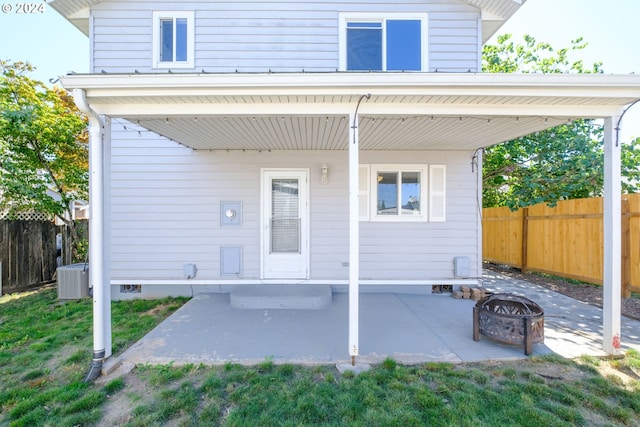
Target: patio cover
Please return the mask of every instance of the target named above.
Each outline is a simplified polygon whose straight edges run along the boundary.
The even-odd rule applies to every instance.
[[[203,72],[195,74],[107,74],[71,75],[60,78],[64,87],[73,91],[80,108],[90,115],[92,198],[91,221],[93,241],[90,245],[92,256],[91,280],[94,285],[94,357],[110,355],[109,275],[104,267],[106,254],[103,185],[103,143],[108,143],[108,132],[104,132],[105,118],[125,119],[195,150],[344,150],[349,152],[350,184],[350,297],[349,352],[352,357],[358,356],[358,249],[357,183],[359,150],[476,150],[579,118],[603,118],[605,123],[605,211],[604,350],[611,355],[617,352],[616,339],[620,333],[620,149],[618,141],[619,119],[626,106],[640,98],[640,75],[510,74],[371,73],[211,74]]]
[[[371,94],[371,98],[360,106],[360,142],[362,150],[471,150],[492,145],[579,118],[604,118],[618,115],[623,107],[640,97],[639,75],[594,75],[382,73],[185,74],[130,74],[72,75],[60,78],[68,90],[84,89],[88,102],[96,113],[128,120],[194,149],[219,150],[249,149],[266,150],[301,149],[324,150],[347,149],[345,118],[353,112],[361,94]]]

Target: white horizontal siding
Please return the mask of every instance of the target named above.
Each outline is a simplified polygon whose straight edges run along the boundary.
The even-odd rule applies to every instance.
[[[408,279],[427,278],[432,279],[452,277],[454,256],[468,256],[471,261],[471,276],[478,276],[479,268],[476,264],[478,243],[477,234],[477,176],[471,169],[470,161],[473,153],[467,152],[402,152],[393,154],[393,162],[398,163],[446,164],[446,222],[432,223],[362,222],[360,235],[361,243],[361,279]],[[385,153],[376,153],[362,152],[360,156],[361,163],[390,163],[389,155]]]
[[[199,279],[219,279],[220,247],[242,247],[243,278],[260,278],[260,168],[308,168],[310,172],[310,214],[311,280],[345,280],[348,276],[348,210],[348,152],[342,151],[197,152],[147,132],[125,130],[119,120],[113,127],[111,206],[111,248],[112,278],[116,280],[181,279],[183,264],[197,263]],[[453,257],[463,255],[471,258],[472,276],[478,275],[477,237],[476,174],[470,170],[471,152],[364,152],[360,156],[362,163],[406,163],[447,164],[447,221],[440,223],[411,223],[361,222],[361,278],[366,279],[443,279],[452,277]],[[242,226],[225,228],[220,226],[220,201],[242,201]],[[320,168],[324,163],[329,166],[328,185],[320,185]]]
[[[429,13],[429,71],[463,72],[479,70],[478,51],[480,47],[478,25],[479,13],[477,9],[454,0],[410,0],[392,3],[381,0],[355,0],[336,2],[327,0],[299,1],[282,0],[274,1],[235,1],[231,2],[213,1],[158,1],[146,0],[118,1],[112,0],[95,4],[92,10],[93,23],[92,42],[94,72],[152,72],[152,10],[195,10],[195,70],[211,72],[245,72],[334,71],[338,69],[338,13],[343,12],[384,12]]]

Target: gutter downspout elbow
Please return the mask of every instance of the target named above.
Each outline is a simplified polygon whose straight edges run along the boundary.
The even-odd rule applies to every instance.
[[[97,121],[98,126],[101,127],[105,124],[99,114],[94,111],[89,104],[86,98],[86,93],[84,89],[76,88],[72,90],[72,94],[75,103],[78,108],[82,113],[88,117],[91,129],[93,126],[92,121]]]
[[[105,287],[110,285],[104,282],[104,237],[105,233],[104,214],[104,171],[103,138],[104,120],[90,106],[86,98],[86,93],[83,89],[75,88],[73,92],[74,101],[79,110],[89,118],[89,225],[90,235],[89,239],[90,281],[93,287],[93,357],[89,371],[83,381],[91,382],[98,378],[101,374],[103,363],[107,355],[106,348],[106,334],[108,330],[106,324],[107,305]]]

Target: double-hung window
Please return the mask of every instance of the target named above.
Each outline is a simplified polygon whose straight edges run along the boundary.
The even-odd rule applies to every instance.
[[[427,18],[425,14],[412,15],[396,14],[379,15],[375,14],[342,14],[340,20],[340,69],[348,71],[427,71]]]
[[[412,165],[374,164],[372,165],[360,165],[360,220],[385,221],[420,221],[441,222],[446,220],[445,202],[446,169],[444,165],[426,165],[416,164]]]
[[[194,68],[194,11],[157,11],[153,13],[153,68]]]

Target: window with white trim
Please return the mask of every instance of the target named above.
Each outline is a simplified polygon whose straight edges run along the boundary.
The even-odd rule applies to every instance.
[[[396,165],[374,164],[372,165],[360,165],[359,169],[360,183],[359,199],[360,205],[360,212],[359,216],[361,221],[421,221],[442,222],[446,220],[446,165]]]
[[[194,11],[155,11],[153,14],[153,68],[194,68],[194,37],[195,33],[194,28]]]
[[[354,13],[340,15],[340,69],[344,71],[427,71],[428,67],[427,56],[428,47],[427,38],[427,14],[380,14]]]

